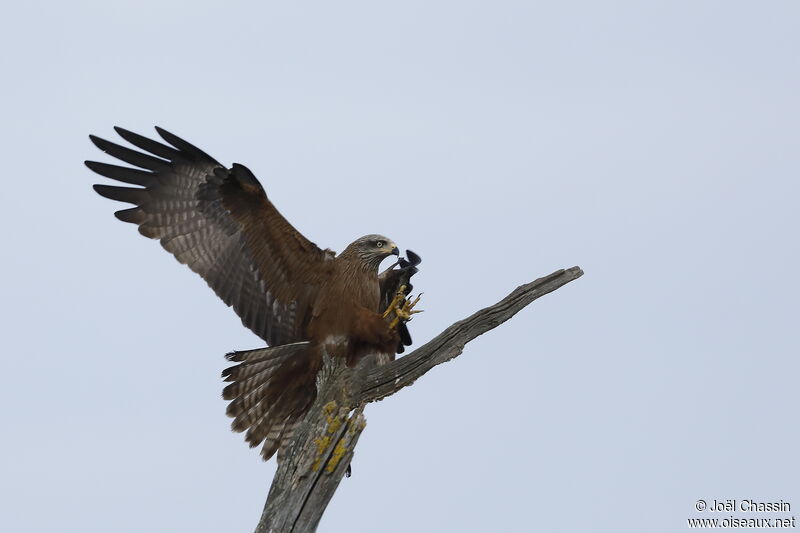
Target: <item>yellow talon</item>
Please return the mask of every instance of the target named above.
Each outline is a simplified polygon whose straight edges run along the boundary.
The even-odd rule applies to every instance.
[[[395,307],[395,318],[390,323],[390,328],[395,328],[402,319],[406,323],[411,320],[413,314],[420,313],[424,311],[412,309],[416,306],[420,299],[422,294],[419,294],[413,301],[403,298],[403,304],[399,307]]]
[[[392,312],[397,310],[400,303],[405,300],[405,294],[406,286],[402,284],[398,289],[391,303],[387,307],[383,315],[383,318],[387,318]]]

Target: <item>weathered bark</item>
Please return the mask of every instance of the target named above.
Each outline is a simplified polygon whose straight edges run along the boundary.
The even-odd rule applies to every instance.
[[[310,532],[315,530],[327,505],[348,468],[358,439],[366,424],[363,413],[365,403],[382,399],[411,384],[433,367],[457,357],[469,341],[503,323],[536,299],[580,277],[583,273],[579,266],[559,271],[519,287],[499,302],[455,323],[423,346],[389,364],[378,366],[368,361],[354,369],[348,369],[340,361],[326,358],[325,365],[318,379],[318,398],[299,426],[286,452],[281,458],[256,533]]]
[[[314,404],[298,427],[286,452],[280,456],[279,463],[256,533],[277,532],[307,532],[314,531],[327,505],[348,468],[358,439],[366,424],[363,414],[363,405],[355,408],[345,396],[347,377],[352,372],[338,359],[334,360],[326,357],[323,370],[318,379],[318,396]]]

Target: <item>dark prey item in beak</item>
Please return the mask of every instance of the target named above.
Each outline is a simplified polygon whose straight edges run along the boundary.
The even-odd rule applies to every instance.
[[[419,256],[411,250],[407,250],[406,252],[406,256],[411,266],[415,266],[419,264],[420,264],[421,260],[420,256]]]

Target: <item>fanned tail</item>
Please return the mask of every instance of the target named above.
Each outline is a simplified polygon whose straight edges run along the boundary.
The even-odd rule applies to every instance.
[[[316,375],[321,365],[321,359],[309,341],[266,348],[228,353],[226,359],[239,363],[224,370],[222,376],[229,384],[223,389],[223,399],[232,400],[225,413],[234,418],[231,428],[237,432],[247,431],[245,439],[254,448],[263,442],[261,454],[265,461],[289,441],[298,422],[316,399]]]

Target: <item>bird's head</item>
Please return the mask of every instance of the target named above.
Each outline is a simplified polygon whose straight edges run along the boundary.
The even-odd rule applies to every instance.
[[[371,234],[359,238],[352,243],[342,252],[342,256],[356,257],[366,266],[370,268],[377,268],[383,259],[392,255],[399,256],[399,249],[395,243],[390,239],[384,236],[376,234]]]

